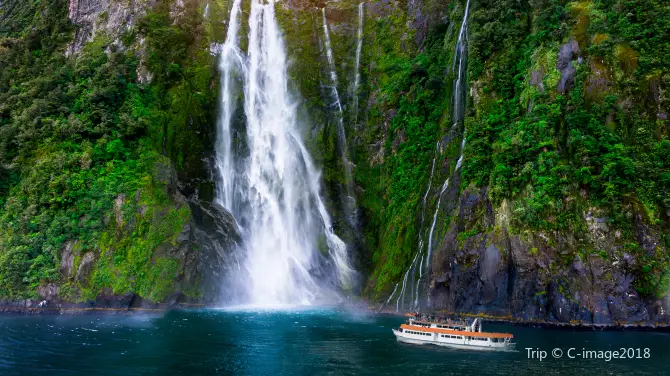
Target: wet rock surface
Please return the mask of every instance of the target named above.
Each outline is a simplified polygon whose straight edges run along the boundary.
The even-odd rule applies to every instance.
[[[156,0],[132,0],[126,1],[104,0],[69,0],[69,18],[76,26],[74,37],[73,41],[69,47],[67,53],[72,54],[78,53],[86,43],[93,39],[99,33],[104,33],[114,38],[118,37],[123,31],[127,30],[135,24],[137,20],[145,14],[147,9],[154,5]]]
[[[71,276],[73,272],[75,255],[74,250],[77,241],[66,241],[61,255],[61,261],[60,272],[63,277],[67,278]]]
[[[509,216],[504,205],[493,211],[485,189],[467,189],[457,197],[458,207],[452,211],[453,218],[449,228],[433,257],[431,267],[429,297],[425,308],[429,310],[441,310],[457,313],[480,313],[523,320],[540,320],[548,322],[611,325],[627,323],[670,323],[667,300],[644,300],[634,288],[632,271],[636,260],[611,240],[617,236],[606,225],[606,218],[598,217],[596,212],[584,213],[589,226],[588,241],[603,247],[601,253],[584,255],[578,251],[578,242],[574,234],[562,233],[556,235],[527,231],[521,234],[513,233],[509,223]],[[654,233],[641,223],[638,233],[640,244],[647,249],[653,249]]]
[[[191,217],[183,226],[177,235],[175,241],[163,243],[153,250],[151,262],[162,256],[178,261],[178,268],[174,278],[174,291],[160,303],[149,301],[134,293],[116,294],[110,289],[104,289],[92,300],[77,302],[76,294],[63,295],[62,286],[67,284],[70,290],[78,286],[86,287],[96,267],[100,251],[83,249],[77,240],[66,241],[60,253],[61,258],[59,270],[61,278],[60,282],[46,284],[37,288],[38,299],[19,301],[0,301],[0,312],[32,313],[38,311],[51,312],[87,310],[143,310],[164,309],[168,307],[197,304],[216,305],[223,296],[223,274],[231,263],[230,258],[237,245],[241,240],[235,219],[220,205],[199,199],[195,196],[188,198],[181,194],[177,174],[170,162],[158,163],[154,166],[154,177],[158,183],[163,184],[170,198],[171,205],[177,210],[185,205],[190,209]],[[120,232],[133,230],[135,216],[124,211],[124,205],[134,201],[137,205],[137,215],[144,216],[148,209],[140,204],[142,191],[139,190],[132,196],[118,195],[114,201],[112,211],[107,215],[114,219],[110,225]],[[163,216],[167,213],[157,213],[158,218]],[[183,291],[189,291],[188,296]]]
[[[82,257],[78,267],[75,279],[81,283],[86,283],[92,270],[93,270],[94,264],[96,257],[93,252],[86,252]]]
[[[189,201],[193,216],[191,240],[198,248],[197,258],[193,258],[191,263],[184,270],[184,279],[193,280],[200,278],[200,283],[205,301],[213,303],[222,298],[224,288],[222,284],[224,273],[232,264],[232,254],[241,240],[236,221],[231,214],[218,204],[195,200]]]
[[[572,62],[579,56],[580,51],[578,43],[575,39],[571,39],[570,41],[562,45],[559,50],[556,68],[561,72],[561,77],[558,83],[557,90],[560,93],[565,93],[573,87],[576,70]]]

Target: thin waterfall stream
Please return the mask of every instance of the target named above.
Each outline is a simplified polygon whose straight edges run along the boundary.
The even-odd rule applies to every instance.
[[[465,131],[461,135],[462,139],[459,151],[459,156],[455,167],[453,171],[443,184],[438,195],[436,207],[428,234],[428,241],[425,248],[426,252],[425,257],[419,257],[424,252],[424,239],[422,234],[424,221],[426,202],[430,190],[434,172],[435,162],[438,152],[437,147],[431,170],[428,188],[423,196],[421,218],[419,229],[419,238],[416,255],[406,271],[400,284],[401,289],[396,302],[396,313],[405,308],[406,285],[411,284],[410,292],[413,299],[408,306],[409,309],[420,309],[419,299],[422,279],[430,273],[430,264],[434,243],[434,235],[438,220],[443,194],[448,189],[450,178],[459,171],[463,162],[463,154],[466,142]],[[453,125],[452,130],[457,130],[459,125],[464,120],[465,110],[464,97],[466,93],[467,44],[468,22],[470,0],[467,0],[455,47],[451,71],[457,74],[454,81],[452,97],[452,115]],[[387,305],[397,290],[398,284],[385,304],[381,306],[380,310]],[[417,259],[420,259],[419,272],[420,277],[416,278]],[[428,304],[430,304],[430,296],[428,296]]]
[[[422,233],[425,220],[425,210],[427,198],[431,189],[437,156],[439,149],[439,141],[435,147],[435,155],[432,161],[431,169],[431,173],[426,191],[423,197],[422,204],[421,219],[419,229],[419,243],[417,253],[414,258],[403,279],[403,286],[400,294],[396,302],[396,312],[399,311],[400,303],[404,305],[407,280],[408,276],[410,278],[411,292],[411,297],[416,297],[413,303],[411,303],[410,308],[418,304],[418,286],[420,283],[422,276],[422,271],[423,259],[421,262],[421,266],[419,269],[420,274],[419,279],[415,281],[416,265],[417,260],[422,252],[424,243]]]
[[[467,88],[466,72],[467,66],[467,45],[468,31],[467,26],[469,11],[470,0],[467,0],[465,9],[454,52],[454,59],[452,63],[452,72],[458,62],[457,78],[454,83],[453,102],[453,121],[456,126],[463,122],[465,113],[465,103],[464,99]],[[459,157],[457,161],[456,166],[450,177],[446,181],[440,193],[429,236],[429,242],[427,250],[426,265],[426,274],[430,273],[430,259],[433,247],[433,235],[441,203],[442,195],[448,187],[450,178],[459,171],[463,162],[463,155],[466,141],[464,127],[464,123],[462,126],[463,131],[461,135],[462,139],[459,151]],[[431,304],[430,294],[427,294],[427,305]]]
[[[363,36],[364,4],[362,1],[358,6],[358,25],[357,34],[356,55],[354,77],[354,83],[352,91],[353,101],[352,107],[354,125],[357,125],[358,121],[359,102],[358,93],[361,78],[360,73],[361,54],[362,50]]]
[[[341,100],[338,89],[338,80],[332,48],[330,35],[326,15],[326,7],[322,9],[322,15],[324,35],[324,41],[329,72],[330,86],[335,109],[337,137],[340,155],[344,172],[344,183],[345,193],[343,196],[343,204],[348,221],[352,228],[358,228],[357,217],[357,206],[354,192],[352,172],[352,165],[349,159],[349,153],[347,143],[347,139],[344,124],[344,113]]]

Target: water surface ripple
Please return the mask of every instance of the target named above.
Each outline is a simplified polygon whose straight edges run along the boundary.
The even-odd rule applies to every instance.
[[[518,353],[492,353],[455,350],[440,347],[408,345],[396,342],[391,330],[404,320],[400,317],[371,315],[332,309],[250,310],[211,310],[170,312],[161,316],[0,316],[0,375],[76,375],[80,374],[119,375],[193,375],[210,374],[233,375],[556,375],[657,375],[663,373],[670,357],[667,345],[670,335],[666,333],[579,331],[531,328],[497,324],[485,325],[486,330],[511,332],[516,335]],[[651,349],[651,359],[616,360],[548,359],[541,361],[527,358],[526,346],[550,351],[554,347],[602,350],[617,350],[622,347],[647,347]]]

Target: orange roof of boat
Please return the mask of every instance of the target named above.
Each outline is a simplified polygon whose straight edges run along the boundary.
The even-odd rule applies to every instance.
[[[513,335],[509,333],[478,332],[474,332],[454,330],[438,328],[429,328],[418,326],[403,324],[402,323],[401,328],[411,330],[427,332],[436,333],[448,334],[453,335],[460,335],[474,337],[501,338],[513,338]]]

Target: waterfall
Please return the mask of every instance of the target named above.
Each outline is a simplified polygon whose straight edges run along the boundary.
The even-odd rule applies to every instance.
[[[220,69],[222,77],[221,92],[222,103],[219,124],[219,138],[217,144],[217,168],[220,174],[218,198],[231,212],[241,226],[243,261],[239,273],[231,272],[227,282],[240,292],[236,303],[267,304],[309,304],[315,300],[333,297],[337,289],[351,284],[353,272],[349,265],[345,243],[333,233],[331,221],[320,194],[320,177],[301,139],[297,114],[297,103],[288,90],[287,61],[283,39],[275,17],[274,1],[252,0],[248,23],[248,49],[246,57],[238,50],[240,0],[235,0],[230,15],[228,35],[221,51]],[[239,87],[233,77],[235,71],[243,75],[243,89],[247,154],[233,158],[231,125],[235,109],[234,98]]]
[[[403,286],[400,294],[396,302],[396,312],[398,312],[400,308],[404,308],[405,294],[405,286],[409,275],[411,288],[411,297],[415,297],[414,303],[410,305],[410,309],[418,305],[418,292],[419,286],[422,276],[421,272],[423,264],[423,259],[421,259],[421,265],[419,269],[420,274],[419,278],[415,282],[416,264],[418,257],[422,252],[424,243],[422,235],[422,231],[424,223],[426,201],[432,185],[432,181],[435,169],[435,166],[437,155],[439,148],[439,141],[435,148],[435,155],[432,161],[431,173],[429,179],[427,188],[422,201],[422,209],[419,230],[419,239],[417,252],[412,262],[408,268],[403,281]]]
[[[427,198],[430,192],[438,151],[439,141],[436,147],[435,155],[433,159],[428,187],[423,197],[417,254],[404,275],[401,286],[401,291],[396,301],[396,313],[404,306],[406,288],[409,280],[413,302],[410,302],[410,309],[419,309],[419,294],[422,279],[430,270],[430,260],[433,248],[433,239],[441,203],[442,196],[448,187],[451,176],[462,167],[463,155],[466,139],[463,132],[459,155],[455,169],[442,186],[439,193],[436,207],[428,235],[428,244],[424,243],[423,230]],[[449,132],[457,131],[459,122],[464,119],[465,107],[464,96],[466,92],[465,81],[467,52],[466,48],[467,34],[467,20],[469,13],[469,0],[467,0],[466,6],[456,45],[451,69],[453,73],[458,67],[457,76],[454,82],[453,99],[453,125]],[[417,259],[420,259],[419,276],[415,282]],[[418,257],[423,254],[424,244],[427,248],[425,257]],[[386,306],[395,292],[395,288],[393,293],[385,304]]]
[[[463,157],[463,153],[466,141],[466,138],[464,133],[463,136],[460,149],[460,155],[455,168],[455,171],[459,169],[462,165]]]
[[[221,104],[218,128],[216,148],[217,161],[216,166],[220,176],[220,180],[217,186],[217,198],[226,209],[233,212],[233,192],[236,174],[234,167],[232,144],[233,136],[231,125],[233,115],[236,109],[236,103],[234,103],[234,93],[237,87],[235,75],[244,68],[244,58],[238,46],[241,6],[241,0],[235,0],[230,11],[230,16],[226,38],[220,52],[219,63],[219,68],[221,75]]]
[[[401,292],[396,302],[396,312],[400,311],[399,310],[399,305],[402,297],[404,303],[405,290],[409,273],[410,273],[411,268],[409,268],[406,272],[403,280]],[[413,264],[415,263],[417,256],[418,258],[418,252],[412,263]]]
[[[433,219],[429,233],[425,263],[427,273],[430,269],[430,259],[432,251],[433,241],[433,236],[441,203],[442,195],[448,187],[449,183],[449,179],[448,177],[443,185],[440,192],[438,196],[438,200],[435,212],[434,211]]]
[[[363,35],[364,2],[361,2],[358,7],[358,20],[357,39],[356,56],[354,78],[354,84],[352,92],[353,97],[353,101],[352,110],[354,114],[353,118],[354,120],[354,124],[358,124],[358,110],[359,104],[358,91],[360,84],[360,62],[362,49]]]
[[[355,229],[358,227],[357,218],[357,208],[355,198],[353,191],[353,184],[351,164],[349,160],[349,156],[346,135],[344,127],[344,115],[338,89],[338,79],[335,67],[335,63],[331,45],[331,41],[326,16],[325,6],[322,11],[325,46],[329,71],[331,90],[336,110],[336,124],[337,136],[344,172],[344,184],[346,193],[343,198],[344,209],[350,225]]]
[[[453,100],[453,115],[454,127],[464,119],[465,111],[465,102],[463,99],[466,93],[466,84],[465,77],[466,73],[467,55],[466,45],[467,39],[467,24],[470,0],[467,0],[462,22],[457,39],[452,66],[452,71],[455,69],[458,62],[457,77],[454,83]],[[426,259],[426,273],[430,272],[430,258],[432,253],[433,243],[433,236],[440,207],[442,193],[447,189],[449,182],[449,178],[447,178],[438,197],[438,201],[430,231]],[[452,175],[456,173],[461,168],[463,160],[463,155],[466,139],[463,131],[461,146],[459,152],[459,157]],[[428,298],[430,303],[430,295]]]
[[[464,119],[465,106],[465,102],[462,100],[466,93],[466,86],[464,81],[466,72],[467,56],[466,44],[467,38],[467,22],[469,11],[470,0],[467,0],[466,6],[454,53],[454,58],[452,64],[452,72],[455,68],[458,61],[457,78],[453,86],[453,116],[454,124]]]
[[[397,290],[398,286],[397,282],[394,288],[394,289],[389,297],[385,303],[381,306],[380,307],[377,312],[378,313],[382,310],[384,306],[388,305],[388,304],[391,300],[393,296]]]

